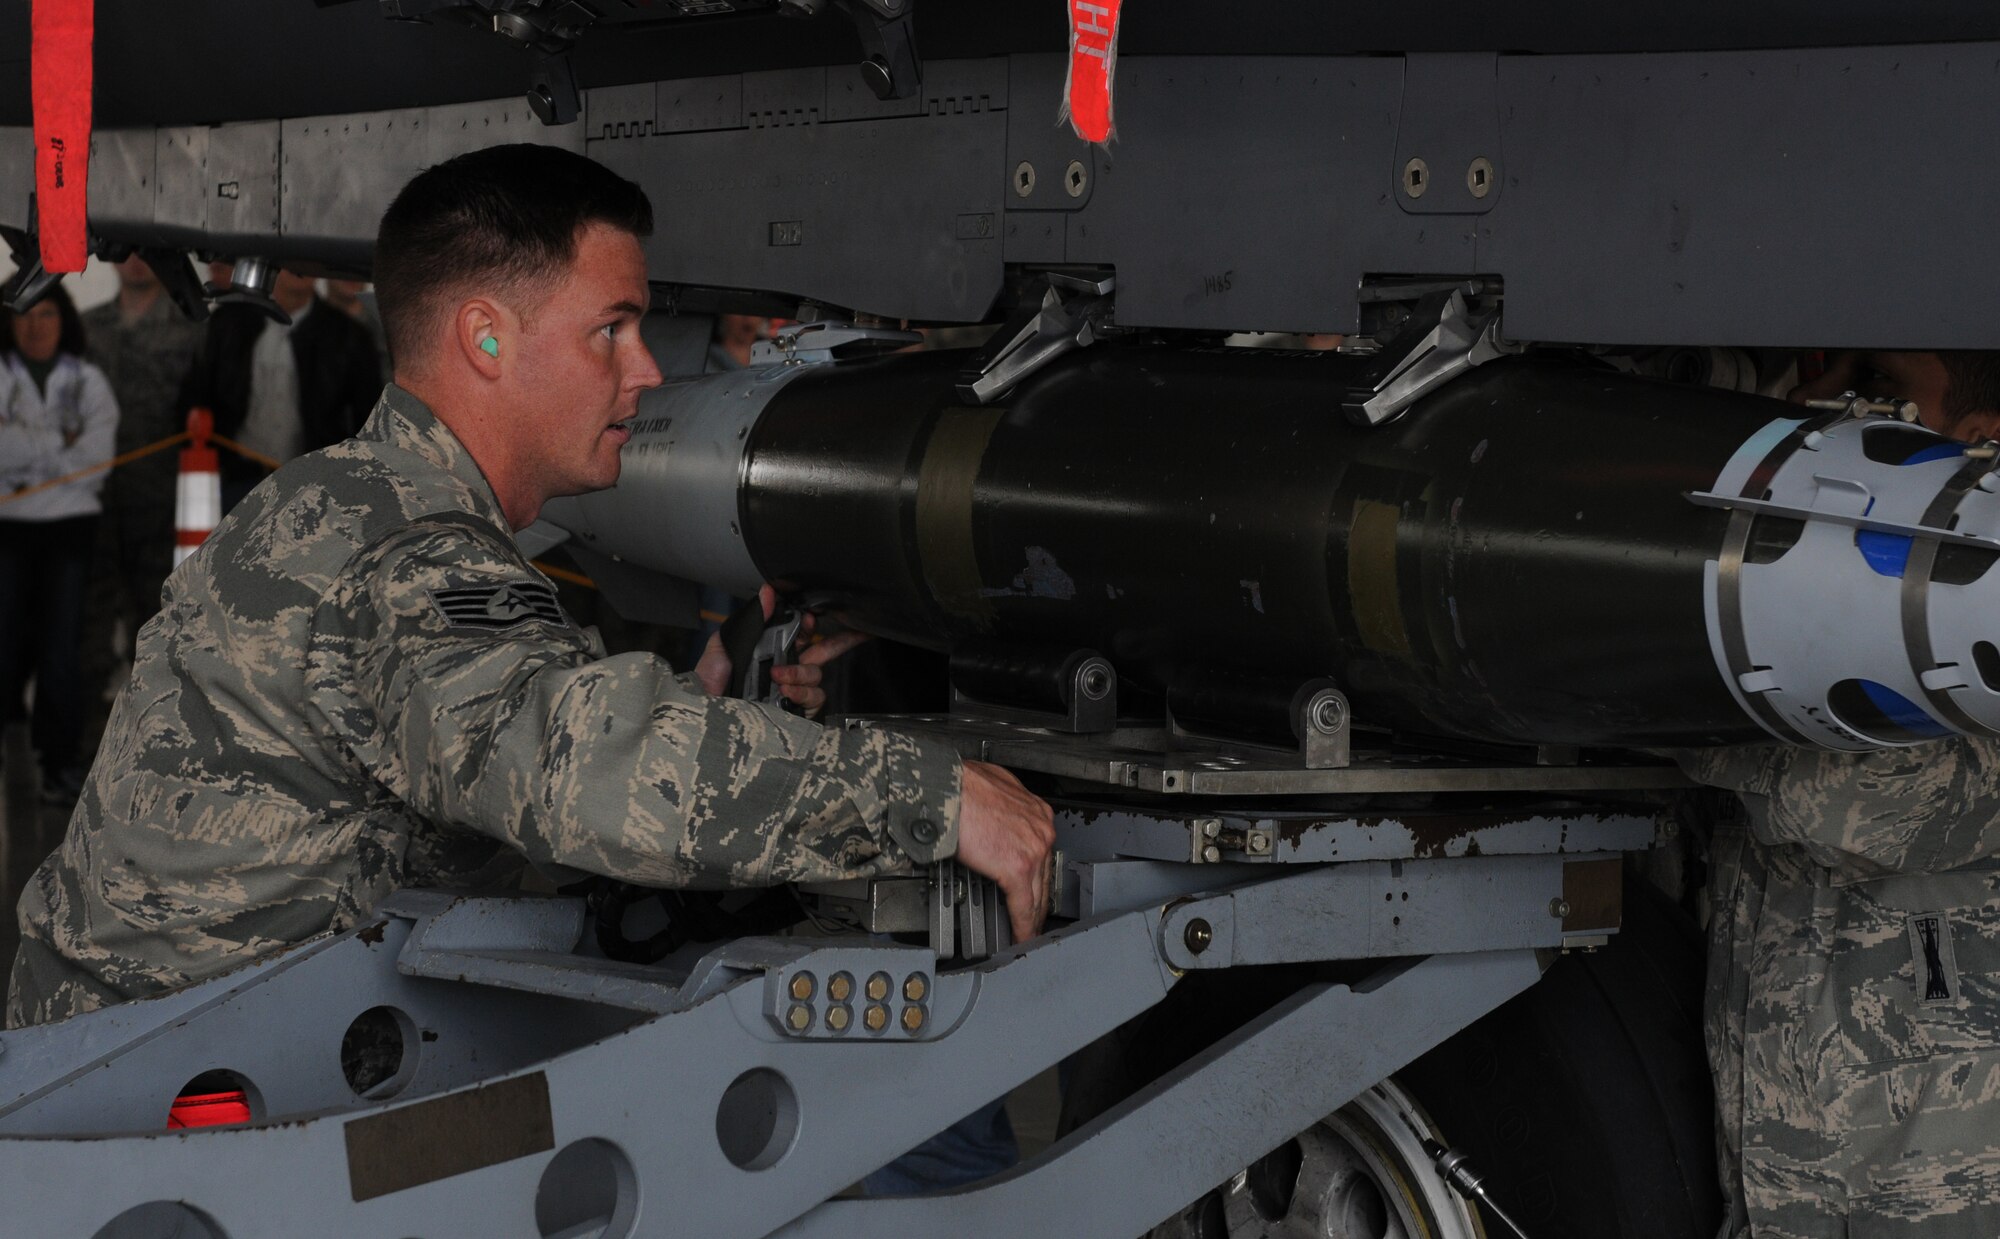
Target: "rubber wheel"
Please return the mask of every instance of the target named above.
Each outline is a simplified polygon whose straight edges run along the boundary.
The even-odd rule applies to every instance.
[[[1376,1156],[1352,1134],[1369,1118],[1405,1105],[1428,1135],[1466,1154],[1496,1202],[1535,1239],[1713,1239],[1722,1215],[1714,1158],[1712,1096],[1701,1039],[1702,950],[1693,923],[1650,886],[1627,879],[1624,929],[1603,949],[1560,957],[1536,985],[1397,1074],[1389,1090],[1363,1097],[1193,1202],[1153,1231],[1153,1239],[1242,1239],[1246,1236],[1451,1236],[1466,1228],[1420,1209],[1382,1223],[1300,1219],[1301,1210],[1245,1212],[1246,1193],[1259,1192],[1264,1203],[1289,1201],[1301,1162],[1311,1170],[1317,1150],[1324,1185],[1328,1133],[1362,1150],[1381,1193],[1392,1200],[1438,1184],[1433,1169],[1416,1154]],[[1254,969],[1189,976],[1161,1005],[1085,1051],[1073,1064],[1060,1130],[1066,1132],[1119,1101],[1295,988],[1302,977],[1296,969]],[[1480,1219],[1488,1239],[1512,1239],[1513,1231],[1481,1209]]]
[[[1714,1149],[1713,1095],[1702,1040],[1701,1010],[1703,957],[1698,933],[1689,919],[1649,885],[1627,880],[1624,927],[1601,951],[1563,956],[1534,987],[1399,1073],[1398,1079],[1418,1097],[1446,1140],[1469,1154],[1497,1202],[1535,1239],[1713,1239],[1723,1215]],[[1489,1217],[1489,1235],[1511,1233]]]

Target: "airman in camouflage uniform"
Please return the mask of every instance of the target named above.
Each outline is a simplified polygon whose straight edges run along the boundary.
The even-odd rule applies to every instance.
[[[576,628],[513,539],[550,498],[614,485],[641,393],[661,380],[639,327],[649,298],[643,247],[652,212],[640,189],[573,151],[522,144],[471,152],[418,175],[389,207],[376,242],[374,276],[397,372],[360,436],[291,463],[260,485],[170,579],[162,612],[140,632],[136,661],[61,847],[37,872],[19,906],[23,940],[7,1004],[10,1023],[40,1022],[195,982],[327,931],[352,927],[402,885],[471,890],[510,878],[527,863],[560,876],[590,872],[648,885],[721,887],[878,875],[949,855],[1000,884],[1018,938],[1034,934],[1046,913],[1054,833],[1050,808],[998,767],[959,759],[951,747],[883,733],[828,730],[769,708],[715,697],[729,670],[720,646],[685,679],[645,653],[607,657],[597,634]],[[771,673],[787,697],[811,708],[834,639]]]
[[[178,393],[203,338],[203,327],[179,312],[142,259],[134,257],[120,263],[121,297],[83,314],[92,360],[105,374],[121,409],[115,449],[120,455],[179,432]],[[162,586],[173,565],[176,455],[168,450],[125,465],[111,474],[105,486],[106,543],[115,549],[118,583],[137,629],[158,609]],[[143,310],[128,320],[122,302],[129,296],[142,299],[149,287],[152,295]]]
[[[1738,792],[1747,819],[1720,827],[1713,842],[1707,1042],[1716,1086],[1724,1180],[1733,1213],[1723,1235],[1778,1239],[1987,1239],[2000,1234],[2000,743],[1963,739],[1865,754],[1830,753],[1774,746],[1683,754],[1682,762],[1697,781]]]
[[[605,658],[595,633],[569,624],[548,582],[523,559],[492,490],[458,439],[412,394],[391,385],[359,437],[294,462],[257,490],[169,582],[166,609],[141,635],[136,665],[62,846],[37,872],[21,905],[22,942],[8,1002],[9,1025],[43,1022],[197,981],[322,932],[352,927],[391,890],[411,885],[463,890],[493,884],[528,863],[664,886],[733,886],[897,872],[956,850],[961,770],[954,751],[888,733],[837,730],[706,692],[646,654]]]

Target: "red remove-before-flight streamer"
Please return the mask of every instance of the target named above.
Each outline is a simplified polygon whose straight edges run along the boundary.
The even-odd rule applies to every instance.
[[[1118,29],[1122,0],[1069,0],[1070,50],[1068,71],[1065,83],[1064,112],[1078,136],[1092,143],[1105,143],[1113,134],[1112,92]]]
[[[38,221],[42,262],[52,272],[81,272],[87,258],[87,184],[92,116],[94,0],[33,0],[31,65]]]

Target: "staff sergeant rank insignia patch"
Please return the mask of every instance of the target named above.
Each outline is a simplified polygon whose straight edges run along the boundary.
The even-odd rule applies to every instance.
[[[568,622],[551,587],[544,583],[531,581],[514,581],[495,586],[462,587],[426,591],[434,607],[448,627],[503,631],[531,622],[541,622],[567,626]]]

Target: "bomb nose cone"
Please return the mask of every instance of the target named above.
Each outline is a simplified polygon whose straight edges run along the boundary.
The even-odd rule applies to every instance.
[[[1993,456],[1891,418],[1776,419],[1744,443],[1708,492],[1691,497],[1731,512],[1720,552],[1708,565],[1704,592],[1717,665],[1744,711],[1780,740],[1857,751],[1918,743],[1954,733],[2000,733],[2000,572],[2000,497]]]

